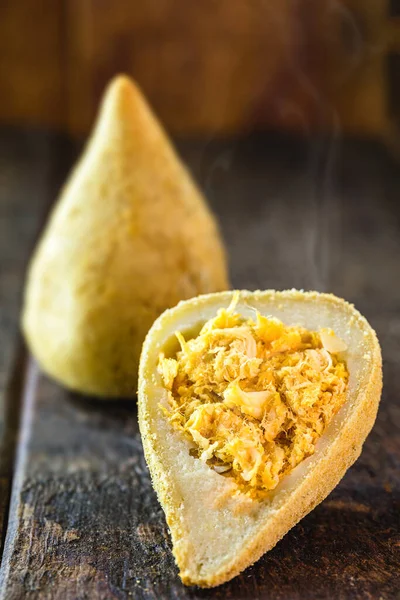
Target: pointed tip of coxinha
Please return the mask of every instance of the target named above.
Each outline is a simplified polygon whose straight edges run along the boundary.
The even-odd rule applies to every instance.
[[[224,248],[215,221],[195,183],[175,152],[162,127],[135,83],[128,76],[120,75],[113,79],[106,89],[93,133],[79,161],[54,208],[31,262],[24,300],[23,327],[30,349],[44,370],[69,388],[92,395],[110,397],[135,396],[138,364],[142,343],[149,328],[159,314],[179,301],[202,293],[226,289],[228,285]]]
[[[188,180],[188,173],[175,150],[168,135],[149,104],[138,85],[127,75],[121,74],[115,76],[105,88],[98,113],[95,125],[87,146],[87,154],[93,156],[98,161],[105,151],[107,155],[108,164],[114,164],[118,170],[130,169],[142,177],[157,178],[161,181],[174,179],[182,184]],[[106,171],[101,170],[97,174],[98,179],[107,178]],[[194,188],[196,184],[190,179],[189,186]],[[197,188],[195,193],[199,196]]]
[[[94,134],[106,135],[108,139],[122,138],[139,143],[143,138],[151,138],[153,142],[160,136],[166,139],[166,135],[162,126],[154,114],[138,85],[127,75],[120,74],[114,77],[109,83],[104,92],[98,116]]]
[[[126,101],[130,102],[134,101],[136,97],[140,97],[142,101],[144,101],[143,97],[136,83],[128,75],[120,73],[122,74],[115,75],[111,81],[107,85],[104,94],[104,102],[109,102],[115,106]]]
[[[128,127],[138,122],[142,116],[143,112],[149,113],[147,103],[139,88],[133,80],[125,75],[121,74],[114,77],[108,84],[104,92],[99,113],[98,123],[105,122],[113,129],[116,125],[122,123]]]

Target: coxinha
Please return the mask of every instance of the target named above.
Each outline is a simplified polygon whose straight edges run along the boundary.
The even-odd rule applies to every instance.
[[[82,157],[52,213],[29,269],[23,313],[23,327],[27,341],[43,370],[71,389],[101,397],[134,396],[138,387],[139,421],[146,460],[171,532],[174,555],[184,584],[211,587],[228,581],[274,546],[283,535],[329,494],[359,455],[377,414],[382,385],[381,350],[374,330],[353,306],[333,295],[295,291],[224,291],[228,286],[225,256],[217,226],[202,197],[134,83],[122,75],[111,82],[104,99],[95,130]]]
[[[332,295],[292,290],[280,292],[271,290],[259,292],[238,291],[208,294],[182,302],[158,318],[147,335],[142,352],[139,374],[139,422],[145,454],[156,490],[171,532],[174,553],[182,581],[187,585],[216,586],[232,578],[270,549],[303,517],[329,494],[360,454],[363,443],[375,420],[382,387],[381,352],[375,332],[353,306]]]
[[[166,135],[137,86],[127,76],[118,76],[110,84],[105,94],[94,131],[80,160],[73,172],[51,214],[30,265],[24,299],[23,328],[28,345],[44,371],[72,390],[101,397],[128,397],[136,395],[139,356],[146,333],[158,315],[181,300],[205,293],[228,289],[225,254],[216,223],[203,197],[172,147]]]

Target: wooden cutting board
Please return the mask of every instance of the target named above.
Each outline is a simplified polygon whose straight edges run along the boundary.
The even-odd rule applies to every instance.
[[[39,133],[23,134],[7,131],[0,149],[1,185],[0,281],[2,306],[1,399],[2,417],[0,471],[0,507],[4,526],[0,594],[4,600],[37,599],[185,599],[216,598],[289,600],[296,599],[397,599],[400,587],[400,542],[399,531],[400,495],[399,469],[400,463],[400,220],[398,168],[379,147],[348,143],[333,146],[329,141],[298,142],[289,139],[262,137],[227,143],[185,144],[181,149],[219,217],[230,254],[233,286],[253,289],[297,287],[332,291],[354,302],[376,328],[382,344],[384,360],[384,388],[382,404],[374,430],[366,443],[361,457],[329,497],[289,533],[272,551],[234,580],[214,590],[187,589],[180,583],[171,553],[167,526],[150,482],[139,435],[135,402],[100,402],[70,393],[41,374],[19,340],[17,324],[25,264],[46,205],[50,203],[71,162],[71,153],[62,139]]]

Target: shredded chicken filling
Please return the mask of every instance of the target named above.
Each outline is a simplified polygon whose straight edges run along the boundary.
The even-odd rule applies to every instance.
[[[238,299],[237,294],[228,308],[219,310],[216,317],[206,322],[196,337],[186,340],[180,332],[176,333],[181,349],[173,359],[160,354],[158,369],[167,392],[167,405],[162,407],[172,427],[182,433],[191,444],[190,453],[207,464],[222,476],[234,478],[239,491],[254,499],[260,498],[278,485],[282,478],[307,457],[314,453],[317,441],[345,401],[348,373],[342,353],[347,347],[331,330],[310,331],[300,326],[286,326],[276,318],[263,316],[255,310],[255,318],[244,319],[235,310]]]

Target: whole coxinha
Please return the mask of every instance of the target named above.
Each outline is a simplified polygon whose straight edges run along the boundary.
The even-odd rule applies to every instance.
[[[118,76],[108,85],[93,133],[80,160],[72,173],[53,210],[31,261],[25,292],[23,315],[23,328],[28,345],[44,371],[68,388],[99,397],[135,397],[140,352],[146,333],[158,315],[181,300],[202,293],[225,290],[228,286],[224,249],[215,219],[189,173],[179,159],[166,135],[137,86],[126,76]]]

